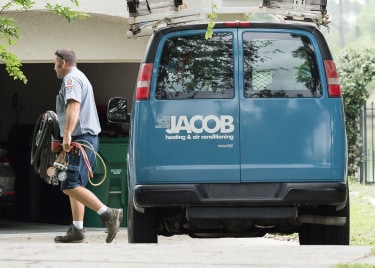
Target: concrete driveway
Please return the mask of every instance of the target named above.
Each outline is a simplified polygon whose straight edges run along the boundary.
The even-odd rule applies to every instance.
[[[74,244],[55,244],[53,240],[54,236],[65,233],[67,226],[33,223],[19,223],[0,220],[0,267],[73,267],[88,267],[92,268],[101,267],[201,267],[209,268],[214,267],[314,267],[334,267],[338,264],[343,263],[351,264],[356,263],[365,263],[375,265],[375,257],[367,256],[371,251],[371,247],[359,246],[300,246],[294,241],[286,241],[269,238],[234,238],[212,239],[193,239],[187,236],[159,237],[159,244],[128,244],[126,228],[121,229],[116,238],[110,245],[105,243],[105,230],[101,228],[86,228],[86,243]]]

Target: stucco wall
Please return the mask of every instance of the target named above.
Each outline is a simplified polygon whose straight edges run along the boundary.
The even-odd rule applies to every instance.
[[[21,37],[16,46],[12,46],[10,50],[19,56],[22,62],[26,63],[33,62],[50,62],[55,50],[61,48],[70,48],[75,50],[80,62],[140,62],[142,58],[149,38],[129,39],[125,36],[128,28],[126,19],[100,15],[94,15],[84,20],[76,21],[69,23],[64,19],[60,17],[44,11],[31,11],[29,12],[12,14],[21,30]]]

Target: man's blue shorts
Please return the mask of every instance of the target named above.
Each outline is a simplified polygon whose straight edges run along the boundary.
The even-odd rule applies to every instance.
[[[61,182],[60,190],[71,189],[75,188],[79,186],[86,186],[88,182],[88,177],[89,175],[87,166],[83,157],[82,153],[77,154],[68,152],[67,154],[68,166],[67,175],[67,179]],[[85,151],[88,159],[91,166],[92,172],[95,168],[96,162],[96,157],[95,152],[98,152],[99,140],[97,135],[83,134],[85,135],[81,135],[72,137],[72,142],[76,142],[82,144]],[[91,149],[86,148],[87,145]]]

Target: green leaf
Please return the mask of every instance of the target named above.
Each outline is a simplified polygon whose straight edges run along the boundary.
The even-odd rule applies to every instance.
[[[207,17],[209,20],[209,21],[205,35],[205,38],[208,39],[212,38],[213,34],[213,29],[215,25],[215,21],[213,21],[217,18],[217,14],[216,11],[217,7],[213,2],[212,0],[211,1],[211,11],[207,16]]]
[[[21,6],[23,10],[29,10],[32,6],[36,5],[34,4],[36,3],[30,0],[13,0],[8,2],[13,4],[11,5],[16,5]]]
[[[57,4],[52,5],[52,4],[49,3],[45,5],[46,9],[54,13],[63,17],[70,23],[77,19],[84,19],[90,16],[89,15],[89,14],[85,12],[75,11],[68,7],[67,7]],[[78,4],[78,1],[74,1],[77,2]],[[71,0],[73,1],[75,0]]]
[[[15,80],[20,80],[25,84],[27,83],[27,79],[26,77],[21,70],[22,65],[20,61],[16,55],[7,51],[6,47],[2,45],[0,45],[0,60],[1,60],[5,63],[6,69],[6,70],[11,77],[14,77]]]
[[[11,18],[6,17],[4,16],[0,16],[0,35],[1,39],[8,43],[10,45],[12,45],[16,43],[16,40],[20,38],[20,31],[18,27],[14,24],[14,20]]]

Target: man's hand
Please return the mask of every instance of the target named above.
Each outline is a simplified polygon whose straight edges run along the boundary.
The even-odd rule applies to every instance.
[[[69,152],[71,149],[72,148],[71,143],[71,136],[69,135],[64,136],[66,135],[64,135],[63,139],[62,148],[65,152]]]

